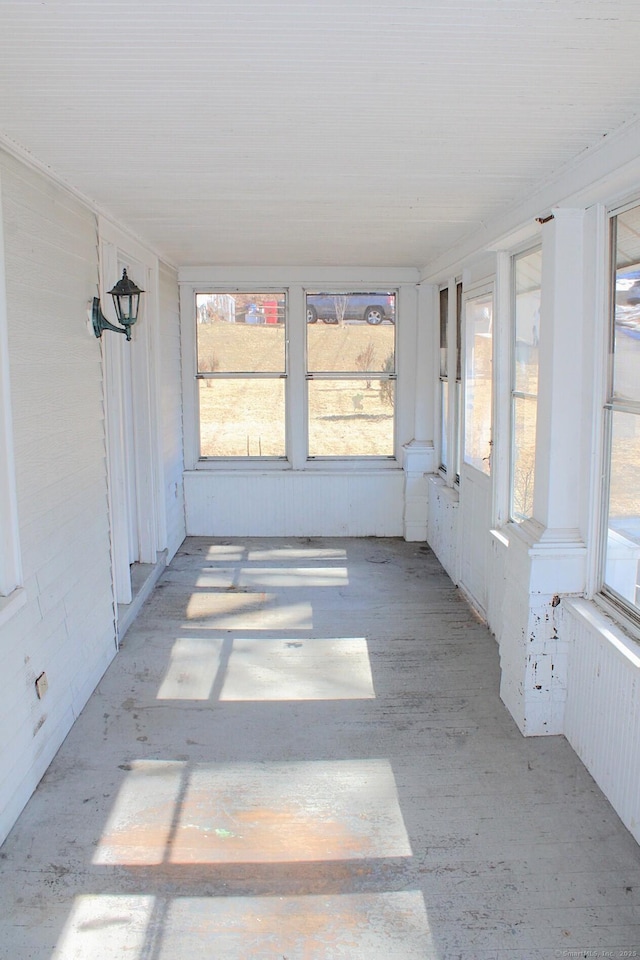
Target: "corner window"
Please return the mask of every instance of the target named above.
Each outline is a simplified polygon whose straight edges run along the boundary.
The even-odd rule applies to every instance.
[[[542,250],[537,249],[514,257],[512,263],[513,314],[512,333],[512,411],[511,494],[510,515],[513,520],[520,521],[532,517],[535,474],[537,404],[538,390],[541,276]]]
[[[286,454],[285,403],[285,382],[287,374],[286,330],[286,298],[284,292],[249,292],[197,293],[196,298],[196,333],[200,458],[284,458]]]
[[[612,281],[609,379],[605,418],[607,442],[605,472],[606,477],[605,500],[606,518],[603,572],[604,590],[625,606],[636,618],[640,619],[639,563],[640,559],[640,487],[638,483],[640,472],[640,205],[612,218]]]
[[[310,292],[306,293],[307,346],[306,355],[308,454],[308,458],[353,457],[393,457],[395,444],[396,350],[395,346],[396,294],[388,290],[370,293]]]

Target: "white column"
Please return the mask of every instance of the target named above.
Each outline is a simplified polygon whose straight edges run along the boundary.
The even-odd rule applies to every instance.
[[[539,385],[538,394],[534,520],[507,526],[508,552],[505,569],[502,635],[499,639],[502,669],[501,695],[523,733],[530,735],[563,733],[569,652],[562,628],[562,596],[582,594],[586,583],[586,549],[581,532],[581,511],[591,476],[584,408],[588,338],[593,337],[592,311],[585,295],[588,284],[585,250],[589,250],[592,267],[596,235],[583,209],[556,209],[553,218],[543,228]]]
[[[536,444],[537,448],[534,505],[534,517],[544,528],[543,540],[579,540],[579,491],[585,472],[581,460],[581,442],[583,363],[582,341],[584,326],[584,210],[556,209],[552,220],[544,226],[543,235],[539,387]]]

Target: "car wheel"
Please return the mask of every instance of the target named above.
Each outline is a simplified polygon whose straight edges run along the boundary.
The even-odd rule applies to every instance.
[[[307,306],[307,323],[312,323],[310,324],[316,323],[318,318],[316,309],[312,306]]]
[[[366,309],[364,316],[365,321],[369,324],[376,325],[382,323],[385,318],[384,311],[380,307],[371,306]]]

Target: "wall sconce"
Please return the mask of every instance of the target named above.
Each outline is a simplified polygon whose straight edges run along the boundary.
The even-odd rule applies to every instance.
[[[131,327],[137,321],[139,307],[140,295],[143,291],[128,277],[126,269],[124,269],[122,278],[109,292],[113,298],[118,321],[122,326],[116,326],[110,323],[102,312],[99,298],[94,297],[91,313],[91,320],[94,334],[99,339],[102,335],[103,329],[125,334],[127,341],[131,341]]]

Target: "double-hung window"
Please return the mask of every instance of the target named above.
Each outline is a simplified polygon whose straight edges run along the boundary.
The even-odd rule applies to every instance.
[[[365,292],[310,292],[306,294],[307,341],[306,367],[308,423],[308,458],[393,457],[395,452],[394,417],[396,377],[396,293],[389,291]]]
[[[454,411],[453,465],[456,483],[460,481],[462,436],[463,413],[462,394],[462,321],[463,287],[462,281],[457,281],[456,286],[455,344],[455,396]]]
[[[512,261],[513,318],[512,327],[512,373],[511,408],[512,430],[510,515],[513,520],[520,521],[533,517],[533,502],[535,471],[538,382],[542,250],[538,248],[515,256]]]
[[[636,206],[612,218],[612,282],[608,394],[605,409],[606,461],[605,518],[603,544],[603,590],[624,607],[635,619],[640,620],[639,562],[640,558],[640,240],[640,206]]]
[[[461,346],[462,318],[462,284],[459,280],[455,285],[455,293],[454,314],[452,314],[450,303],[450,292],[453,288],[453,283],[439,291],[439,322],[440,342],[439,365],[440,419],[440,470],[454,481],[459,482],[460,468],[462,411]],[[452,369],[455,364],[455,381]]]
[[[200,458],[285,458],[286,452],[285,382],[287,375],[286,322],[286,297],[284,292],[223,292],[196,293],[196,335]]]
[[[465,303],[465,385],[464,456],[465,462],[486,475],[491,475],[492,429],[492,395],[493,294],[490,290],[468,298]]]
[[[446,474],[449,468],[449,457],[448,442],[450,409],[449,400],[448,338],[449,288],[444,286],[439,293],[439,374],[440,396],[440,469]]]

